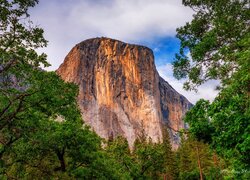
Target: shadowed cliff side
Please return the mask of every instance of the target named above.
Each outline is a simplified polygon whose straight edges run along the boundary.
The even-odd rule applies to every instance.
[[[144,130],[147,136],[151,138],[154,143],[162,140],[162,124],[165,123],[171,128],[170,133],[171,140],[174,147],[178,144],[178,138],[175,131],[184,128],[182,117],[191,105],[183,96],[179,94],[165,81],[159,75],[155,68],[153,52],[149,48],[142,46],[128,44],[115,40],[107,38],[92,38],[84,41],[76,45],[69,53],[60,67],[56,72],[66,81],[73,82],[79,85],[79,91],[78,102],[84,121],[94,129],[94,131],[105,139],[119,135],[125,136],[131,146],[138,135]]]

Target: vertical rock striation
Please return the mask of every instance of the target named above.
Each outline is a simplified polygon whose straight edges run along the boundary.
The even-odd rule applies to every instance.
[[[79,85],[79,91],[78,102],[84,121],[93,128],[93,130],[103,138],[108,138],[120,135],[125,136],[131,146],[138,135],[144,130],[147,136],[151,138],[153,142],[159,142],[162,138],[162,124],[165,123],[170,127],[170,136],[174,147],[178,140],[175,131],[185,127],[182,117],[191,105],[186,98],[179,94],[165,81],[159,75],[155,68],[153,52],[149,48],[142,46],[128,44],[115,40],[107,38],[95,38],[86,40],[76,45],[69,53],[62,64],[57,71],[61,78],[69,82],[73,82]]]

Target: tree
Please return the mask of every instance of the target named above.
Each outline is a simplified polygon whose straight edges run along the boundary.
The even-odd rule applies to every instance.
[[[23,138],[13,145],[12,149],[6,157],[10,165],[6,171],[9,178],[10,177],[24,179],[38,176],[45,178],[56,178],[77,179],[81,178],[94,179],[118,179],[118,177],[123,177],[123,174],[118,174],[113,162],[106,154],[101,147],[101,139],[87,128],[82,128],[81,124],[74,123],[65,121],[61,122],[53,121],[54,122],[42,121],[37,132],[28,138]]]
[[[141,134],[134,143],[133,149],[129,149],[128,143],[126,139],[122,137],[118,137],[114,139],[108,143],[107,151],[113,159],[117,162],[116,165],[117,168],[126,174],[125,179],[155,179],[163,177],[166,177],[170,179],[175,179],[176,168],[172,165],[176,162],[175,161],[173,153],[171,150],[171,146],[168,139],[164,138],[164,143],[153,143],[146,135],[143,130]]]
[[[46,55],[44,54],[38,55],[35,50],[38,48],[41,48],[47,46],[47,42],[43,36],[43,29],[35,26],[32,26],[32,22],[27,18],[29,17],[28,10],[29,7],[34,7],[39,0],[30,0],[26,1],[20,0],[11,1],[5,0],[0,1],[0,9],[1,13],[0,18],[0,52],[1,56],[0,61],[0,67],[1,81],[5,80],[6,76],[13,75],[18,80],[21,76],[23,80],[25,74],[29,73],[31,67],[36,68],[40,66],[40,65],[49,66],[49,64],[46,60]],[[3,84],[6,85],[11,85],[9,84]]]
[[[133,177],[136,165],[133,160],[133,156],[128,144],[128,142],[126,138],[119,136],[109,141],[108,141],[106,149],[107,152],[112,159],[114,159],[115,163],[114,163],[117,170],[117,171],[122,172],[125,177],[125,179],[132,179]]]
[[[213,126],[212,126],[210,122],[208,109],[210,105],[209,101],[201,99],[195,105],[190,111],[186,113],[184,120],[190,125],[190,129],[189,127],[188,132],[195,136],[198,140],[203,141],[207,143],[211,143],[212,139],[212,136],[215,130]]]
[[[17,119],[17,116],[24,113],[27,108],[25,104],[26,99],[37,93],[36,90],[32,90],[32,85],[33,74],[41,64],[45,66],[49,65],[46,59],[46,55],[44,54],[38,55],[35,51],[36,48],[47,46],[47,42],[43,37],[43,29],[36,27],[31,27],[31,22],[24,21],[30,16],[27,11],[29,7],[33,7],[37,2],[36,0],[24,1],[19,0],[11,1],[3,0],[0,3],[1,16],[0,14],[0,103],[0,131],[2,132]],[[2,149],[16,141],[16,137],[9,137],[8,141],[1,135],[1,141]]]
[[[163,126],[162,130],[163,134],[163,139],[162,146],[164,153],[163,160],[164,158],[164,166],[163,177],[167,179],[176,179],[177,177],[178,172],[178,168],[177,164],[174,150],[173,150],[171,145],[169,136],[169,132],[168,128]]]
[[[243,87],[247,88],[247,86],[239,85],[240,81],[239,83],[235,83],[222,90],[217,98],[211,104],[207,101],[201,100],[197,102],[193,109],[192,109],[186,114],[185,121],[190,124],[190,132],[194,135],[200,140],[210,143],[212,148],[216,149],[218,153],[226,158],[232,158],[238,161],[235,165],[236,169],[240,168],[243,169],[249,167],[249,151],[250,153],[249,144],[249,137],[250,129],[249,121],[250,117],[249,112],[249,98],[245,92]]]
[[[185,137],[187,138],[182,137],[181,144],[179,148],[176,153],[177,153],[177,160],[179,175],[179,179],[222,179],[221,173],[220,170],[221,166],[225,164],[224,163],[222,159],[217,158],[215,162],[214,156],[217,154],[213,154],[212,150],[209,147],[209,145],[204,143],[200,141],[195,140],[195,138],[191,137]]]
[[[134,143],[132,157],[133,161],[136,165],[135,167],[134,165],[133,179],[148,179],[148,178],[152,179],[152,178],[156,179],[161,177],[164,175],[162,174],[166,172],[166,156],[164,147],[166,147],[166,143],[153,143],[151,139],[146,134],[143,127],[141,132],[137,138]]]
[[[180,52],[176,56],[174,63],[174,74],[176,78],[187,78],[187,82],[183,85],[187,89],[192,90],[206,81],[212,79],[220,80],[221,84],[219,95],[215,98],[214,102],[210,103],[201,99],[186,116],[185,121],[190,124],[190,131],[198,139],[207,142],[222,156],[227,159],[232,161],[232,170],[249,169],[249,153],[250,115],[249,111],[250,99],[249,97],[250,93],[250,76],[249,69],[250,63],[249,59],[250,51],[250,30],[249,21],[250,17],[249,8],[249,1],[245,0],[228,0],[214,1],[208,0],[204,1],[196,0],[184,0],[183,4],[192,8],[195,12],[194,19],[189,23],[182,27],[177,29],[177,36],[181,42]],[[238,174],[234,175],[246,178],[248,173]],[[190,52],[192,59],[188,59],[187,52]]]
[[[187,78],[187,82],[183,85],[187,89],[194,89],[199,85],[210,79],[219,79],[223,85],[230,83],[230,79],[235,72],[237,72],[248,64],[249,68],[249,62],[242,61],[238,56],[243,54],[247,48],[249,54],[249,46],[242,47],[241,41],[249,41],[249,29],[250,31],[249,20],[250,16],[249,11],[249,0],[222,0],[218,1],[208,0],[204,1],[198,0],[184,0],[183,4],[193,9],[195,13],[192,21],[184,26],[177,29],[177,36],[181,42],[181,46],[179,54],[176,54],[176,58],[173,63],[174,69],[174,74],[177,79]],[[189,51],[192,58],[192,60],[186,55]]]

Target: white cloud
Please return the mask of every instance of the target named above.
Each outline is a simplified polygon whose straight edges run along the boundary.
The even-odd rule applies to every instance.
[[[49,46],[44,50],[48,55],[48,59],[52,66],[48,70],[55,70],[62,62],[66,55],[75,44],[88,38],[104,36],[113,38],[132,43],[137,43],[143,40],[149,40],[157,37],[170,36],[175,36],[175,29],[191,19],[192,11],[181,4],[181,0],[105,0],[41,0],[39,4],[31,11],[31,16],[33,21],[41,26],[45,31],[45,36],[49,41]]]
[[[218,93],[219,92],[215,90],[216,86],[219,85],[219,82],[214,80],[209,81],[202,85],[198,87],[198,91],[197,93],[193,91],[187,91],[183,89],[183,84],[185,81],[186,80],[181,80],[179,81],[173,77],[173,73],[172,66],[171,64],[166,64],[162,66],[158,66],[157,69],[161,77],[165,79],[171,86],[181,94],[187,98],[191,103],[195,104],[198,100],[202,98],[210,101],[210,102],[214,100],[214,99]]]

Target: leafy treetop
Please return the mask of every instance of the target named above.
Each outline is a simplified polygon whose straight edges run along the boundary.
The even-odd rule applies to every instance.
[[[242,46],[241,42],[245,40],[249,39],[249,34],[250,26],[249,21],[250,17],[249,4],[249,0],[222,0],[218,1],[210,0],[184,0],[183,4],[192,8],[195,13],[191,22],[186,23],[186,25],[177,29],[177,36],[181,42],[181,47],[173,63],[174,69],[174,76],[178,79],[187,78],[184,88],[188,90],[197,89],[195,88],[208,80],[212,79],[216,79],[220,80],[223,86],[230,83],[230,79],[234,73],[246,65],[244,61],[241,61],[238,56],[239,53],[242,53],[246,50]],[[192,58],[191,60],[187,54],[189,51]]]

